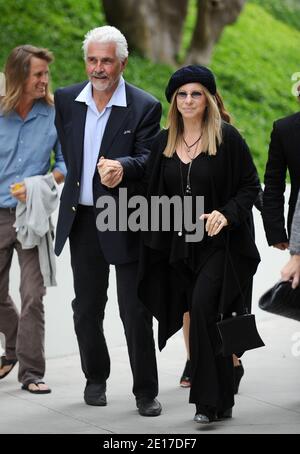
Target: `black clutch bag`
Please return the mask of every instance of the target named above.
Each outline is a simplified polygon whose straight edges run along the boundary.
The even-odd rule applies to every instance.
[[[245,314],[224,319],[217,323],[217,327],[222,341],[222,346],[221,351],[224,356],[228,356],[234,353],[239,354],[237,353],[261,347],[265,345],[259,334],[256,326],[255,315],[246,313]]]
[[[300,288],[292,289],[290,281],[281,281],[276,283],[273,287],[263,294],[259,300],[259,307],[263,310],[274,314],[279,315],[299,321],[300,321]]]

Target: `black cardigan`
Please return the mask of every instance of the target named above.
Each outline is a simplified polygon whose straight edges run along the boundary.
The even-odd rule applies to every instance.
[[[227,264],[224,268],[224,275],[221,299],[223,303],[223,313],[242,310],[242,302],[251,308],[251,292],[247,291],[252,286],[252,278],[260,261],[260,257],[254,241],[252,211],[252,207],[260,188],[259,179],[248,148],[245,142],[237,130],[231,125],[223,123],[222,128],[223,140],[217,151],[217,155],[210,158],[212,166],[221,166],[222,172],[227,175],[225,187],[218,187],[218,182],[214,180],[212,171],[211,183],[214,196],[214,208],[222,212],[229,222],[229,227],[224,229],[227,245]],[[140,250],[138,294],[142,301],[159,322],[159,330],[158,337],[160,350],[164,347],[168,338],[181,328],[183,313],[188,310],[186,298],[187,291],[191,283],[191,273],[186,267],[183,256],[179,255],[170,259],[170,248],[173,232],[142,232],[142,242]],[[165,195],[162,167],[163,152],[166,146],[168,135],[168,130],[162,130],[153,143],[152,150],[146,168],[146,174],[144,180],[144,192],[148,200],[153,196]],[[239,287],[243,288],[245,292],[242,300]],[[184,243],[184,235],[176,240]],[[214,240],[221,244],[217,234]],[[179,247],[178,251],[185,249]]]

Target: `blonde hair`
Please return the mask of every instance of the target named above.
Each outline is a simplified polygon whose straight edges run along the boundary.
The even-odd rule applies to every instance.
[[[6,114],[14,110],[20,101],[24,87],[30,73],[31,59],[33,57],[44,60],[49,64],[54,60],[53,54],[47,48],[39,48],[29,45],[23,45],[14,48],[7,59],[4,71],[6,87],[6,93],[4,97],[0,98],[0,106],[2,111]],[[48,84],[46,88],[46,93],[43,99],[48,105],[53,105],[53,97]]]
[[[207,105],[202,122],[202,147],[204,151],[208,153],[208,155],[215,155],[217,152],[217,146],[221,144],[222,140],[222,135],[221,126],[222,120],[215,96],[211,95],[209,91],[205,87],[201,85],[201,87],[207,99]],[[184,130],[184,126],[182,117],[177,107],[176,97],[179,89],[173,94],[167,118],[166,128],[169,130],[168,141],[163,154],[167,157],[172,157],[178,144],[182,141]]]
[[[231,115],[227,110],[224,104],[224,103],[223,99],[221,95],[217,90],[215,96],[216,101],[221,117],[221,119],[230,124],[232,123],[232,119]]]

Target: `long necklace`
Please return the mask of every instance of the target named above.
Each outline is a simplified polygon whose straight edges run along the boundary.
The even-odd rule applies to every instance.
[[[186,196],[192,195],[191,185],[190,176],[192,164],[194,159],[195,159],[197,151],[197,146],[202,137],[202,132],[199,137],[193,144],[189,146],[186,142],[184,138],[185,137],[182,137],[183,141],[187,148],[187,152],[188,154],[195,145],[196,145],[193,156],[188,155],[190,160],[188,169],[186,185],[185,192],[183,190],[183,195],[188,195]],[[182,182],[182,188],[183,186],[183,182],[182,167],[181,159],[180,161],[180,167]]]

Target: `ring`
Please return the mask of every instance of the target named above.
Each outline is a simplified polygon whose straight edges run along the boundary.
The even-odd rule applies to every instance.
[[[215,221],[220,225],[221,223],[222,225],[222,221],[220,220]]]

